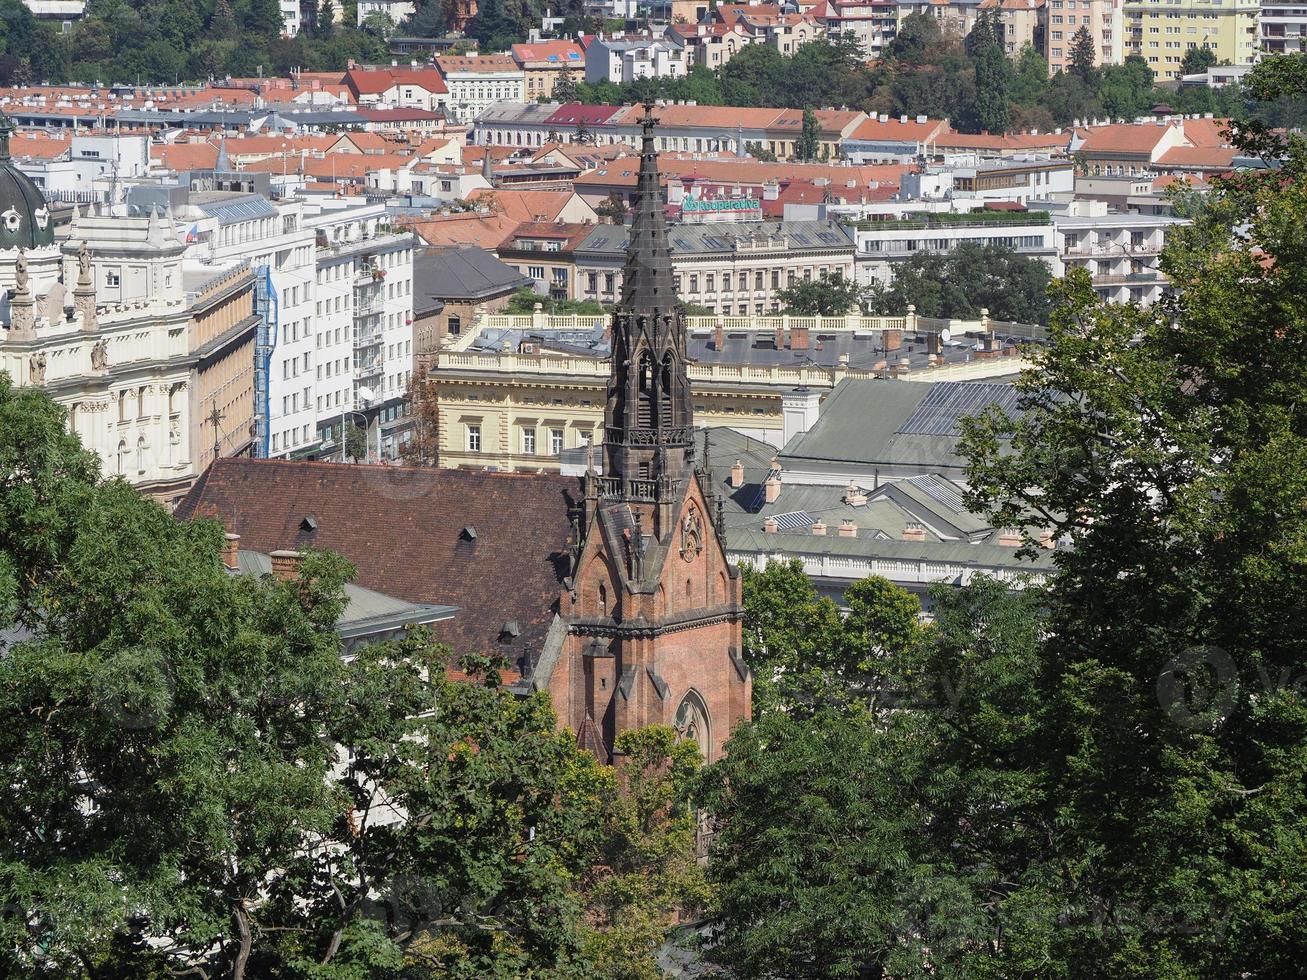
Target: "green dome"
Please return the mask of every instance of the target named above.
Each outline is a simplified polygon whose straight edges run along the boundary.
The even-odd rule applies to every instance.
[[[32,180],[12,163],[9,144],[12,126],[7,117],[0,113],[0,249],[24,248],[28,249],[52,245],[54,241],[54,231],[49,208],[42,193]]]

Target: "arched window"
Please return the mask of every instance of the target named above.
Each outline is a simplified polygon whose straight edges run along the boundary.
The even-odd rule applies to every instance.
[[[127,460],[128,452],[127,445],[125,440],[120,440],[117,452],[117,473],[120,475],[126,475],[127,469]]]
[[[145,449],[146,445],[144,437],[138,437],[136,448],[136,467],[139,474],[145,472]]]
[[[649,428],[653,426],[656,415],[655,371],[653,359],[649,352],[645,350],[640,356],[638,380],[638,387],[637,423],[639,427]]]
[[[601,582],[598,587],[598,608],[601,615],[606,615],[608,608],[608,600],[606,586]]]
[[[705,761],[711,761],[711,742],[710,718],[706,705],[697,691],[691,690],[683,698],[674,716],[674,727],[679,737],[696,744]]]
[[[672,397],[674,370],[673,356],[669,351],[663,359],[660,389],[661,398],[660,405],[662,426],[669,428],[675,424],[673,416],[673,405],[674,401]]]

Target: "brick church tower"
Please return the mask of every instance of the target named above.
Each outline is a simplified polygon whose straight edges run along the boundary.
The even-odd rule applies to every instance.
[[[561,721],[577,731],[579,741],[607,762],[619,732],[654,724],[670,725],[698,742],[707,760],[718,759],[734,727],[751,713],[751,677],[741,657],[741,577],[726,559],[719,506],[705,461],[697,460],[682,311],[674,292],[662,193],[658,178],[652,106],[646,104],[637,197],[625,265],[622,298],[612,318],[612,353],[605,414],[604,475],[590,467],[584,482],[584,501],[574,514],[572,574],[559,609],[568,634],[547,684]]]

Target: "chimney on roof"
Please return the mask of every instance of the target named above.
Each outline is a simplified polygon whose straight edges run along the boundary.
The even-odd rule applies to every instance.
[[[810,532],[812,535],[825,536],[827,532],[827,525],[819,518],[810,526]]]
[[[294,581],[298,579],[303,558],[303,554],[296,550],[279,550],[271,552],[271,574],[279,581],[287,582]]]
[[[902,342],[902,329],[886,329],[882,331],[882,346],[886,352],[901,350]]]
[[[837,536],[844,537],[857,537],[857,528],[852,519],[843,519],[840,526],[837,530]]]
[[[238,569],[239,563],[239,545],[240,535],[230,532],[225,534],[225,538],[222,553],[222,560],[225,567],[232,570]]]
[[[773,517],[767,517],[763,523],[763,527],[764,533],[777,533],[779,528],[777,520]]]
[[[1012,528],[1002,528],[997,539],[997,545],[1004,547],[1020,547],[1023,542],[1022,535],[1018,529]]]
[[[943,353],[943,349],[942,334],[937,331],[933,331],[927,334],[927,352],[931,355],[939,355]]]
[[[793,326],[790,332],[790,346],[793,351],[805,351],[809,349],[809,328],[806,326]]]
[[[847,505],[853,507],[859,507],[866,506],[867,502],[867,496],[864,490],[852,482],[846,487],[843,502]]]
[[[745,473],[744,468],[741,460],[737,459],[731,469],[729,480],[729,485],[733,488],[737,489],[744,485]]]
[[[770,504],[775,503],[779,497],[781,490],[781,482],[779,466],[773,462],[773,468],[764,481],[764,499],[765,503]]]
[[[714,339],[714,348],[717,352],[721,352],[724,348],[725,333],[724,328],[724,322],[719,318],[715,326]]]
[[[908,522],[905,526],[902,535],[902,540],[906,541],[923,542],[927,541],[924,526],[916,522]]]
[[[786,348],[786,338],[785,331],[783,326],[777,326],[775,329],[774,345],[776,350],[782,350]]]

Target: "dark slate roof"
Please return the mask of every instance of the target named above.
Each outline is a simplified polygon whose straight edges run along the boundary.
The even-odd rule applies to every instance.
[[[466,300],[475,301],[502,295],[531,285],[534,280],[502,262],[491,252],[475,246],[420,251],[414,256],[415,309],[419,314],[443,302]]]
[[[555,474],[511,474],[422,467],[400,467],[222,457],[207,470],[176,510],[177,518],[216,517],[241,538],[239,547],[265,552],[313,547],[339,552],[356,567],[358,585],[409,601],[459,607],[454,619],[437,626],[436,634],[457,651],[499,651],[516,664],[523,655],[537,658],[556,609],[567,567],[568,505],[581,499],[580,480]],[[518,635],[509,639],[505,624],[515,621]],[[303,521],[312,514],[317,528],[305,531]]]

